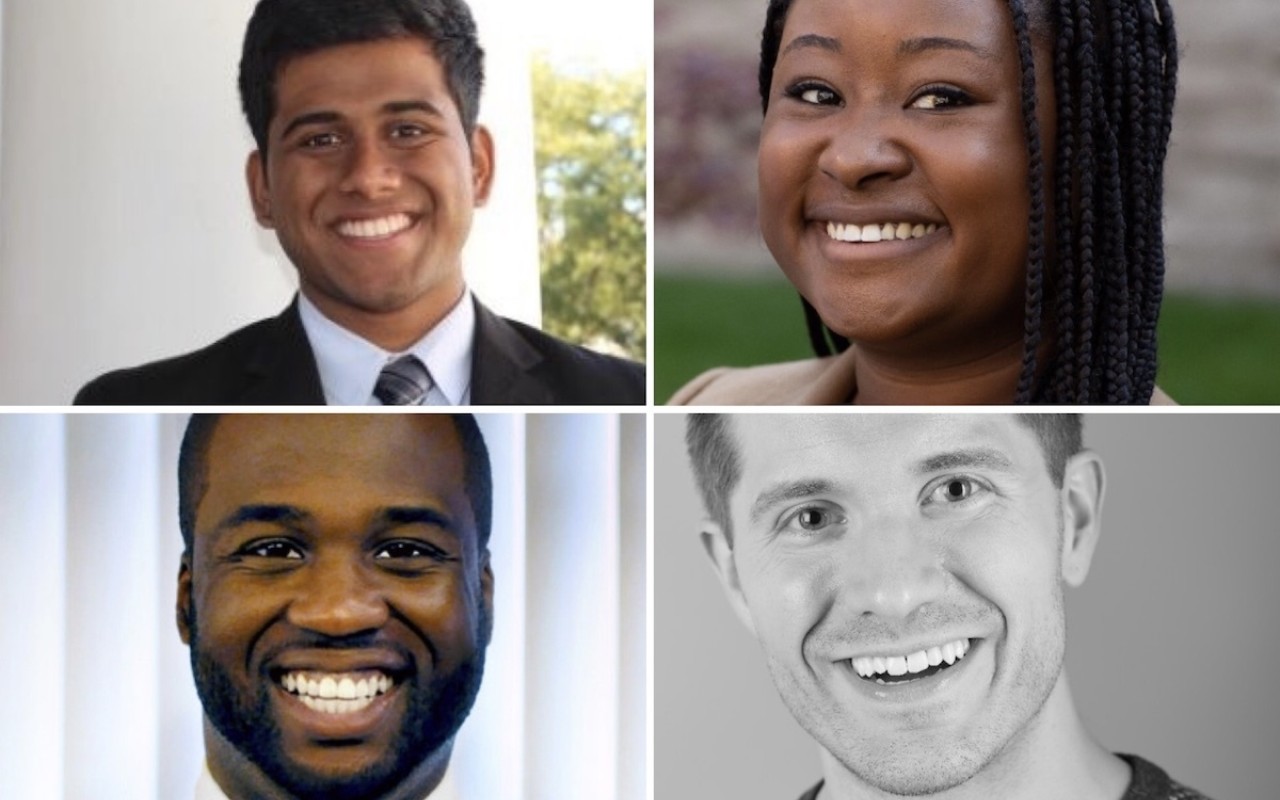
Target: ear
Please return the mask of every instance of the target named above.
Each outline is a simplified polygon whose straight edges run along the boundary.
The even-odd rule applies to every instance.
[[[265,172],[266,164],[259,150],[254,150],[248,157],[246,165],[246,179],[255,216],[258,222],[263,228],[274,229],[274,220],[272,214],[268,180]]]
[[[1069,586],[1078,587],[1084,582],[1088,574],[1100,533],[1100,520],[1105,488],[1105,473],[1100,458],[1092,451],[1084,451],[1071,457],[1066,464],[1061,493],[1063,527],[1062,544],[1062,578]]]
[[[471,136],[471,154],[473,178],[473,193],[476,207],[485,206],[489,197],[495,166],[495,155],[493,139],[487,128],[482,125],[476,125]]]
[[[182,642],[187,645],[191,645],[192,633],[191,626],[193,610],[192,599],[191,567],[189,554],[184,554],[181,558],[177,584],[177,595],[175,608],[177,625]]]
[[[720,525],[710,520],[704,520],[701,526],[700,537],[704,549],[719,577],[723,588],[733,609],[745,627],[755,636],[754,621],[742,589],[736,565],[735,555],[729,537]]]
[[[493,596],[494,580],[490,560],[490,554],[487,547],[480,552],[480,577],[481,601],[483,609],[484,626],[484,636],[486,642],[490,640],[492,631],[493,613]]]

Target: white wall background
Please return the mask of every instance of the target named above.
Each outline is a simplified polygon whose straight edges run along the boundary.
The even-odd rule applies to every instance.
[[[260,230],[252,216],[243,179],[244,160],[254,144],[239,110],[236,81],[241,40],[255,0],[110,0],[6,0],[0,50],[0,363],[0,404],[66,404],[82,383],[106,370],[173,355],[211,343],[240,325],[280,312],[297,282],[272,233]],[[538,324],[540,310],[528,41],[522,34],[525,12],[513,15],[501,0],[471,0],[487,59],[488,78],[480,115],[497,140],[497,178],[490,204],[478,213],[464,258],[468,281],[480,297],[502,314]]]
[[[203,754],[200,707],[174,620],[174,592],[181,541],[176,515],[176,454],[186,419],[180,415],[76,414],[67,416],[0,414],[0,686],[8,687],[0,727],[0,798],[124,798],[176,800],[191,796]],[[646,795],[645,714],[645,415],[508,415],[478,414],[494,462],[495,501],[491,547],[495,579],[495,631],[479,701],[459,736],[448,778],[431,800],[640,800]]]

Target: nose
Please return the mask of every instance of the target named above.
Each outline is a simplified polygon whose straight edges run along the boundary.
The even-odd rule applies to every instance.
[[[301,585],[287,611],[288,621],[297,627],[332,637],[347,636],[380,629],[388,620],[389,609],[375,577],[359,563],[340,556],[321,558],[300,573]]]
[[[913,163],[910,153],[905,145],[895,133],[889,111],[864,107],[850,107],[843,113],[832,118],[831,123],[835,128],[819,157],[818,167],[825,174],[849,189],[866,189],[878,182],[899,179],[910,173]]]
[[[945,590],[946,577],[941,557],[910,521],[882,516],[869,521],[862,533],[850,538],[851,544],[844,559],[842,581],[844,601],[854,605],[849,611],[858,614],[867,613],[889,618],[904,619],[917,609],[940,598]]]
[[[348,152],[341,187],[342,191],[373,199],[395,192],[400,187],[401,175],[399,167],[379,141],[366,138],[356,140]]]

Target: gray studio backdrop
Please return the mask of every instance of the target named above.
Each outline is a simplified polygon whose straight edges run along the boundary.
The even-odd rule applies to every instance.
[[[1085,443],[1103,456],[1108,476],[1102,536],[1087,583],[1068,594],[1067,665],[1076,702],[1093,733],[1111,750],[1140,754],[1218,800],[1272,800],[1280,783],[1280,693],[1274,690],[1275,667],[1280,661],[1279,525],[1280,415],[1159,413],[1085,415]],[[758,647],[732,613],[695,534],[702,511],[683,447],[685,414],[658,413],[654,422],[654,722],[655,796],[662,799],[715,798],[793,800],[821,776],[815,745],[791,718],[773,688]]]

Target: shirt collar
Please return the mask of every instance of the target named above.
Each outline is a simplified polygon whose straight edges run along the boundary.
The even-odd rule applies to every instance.
[[[299,315],[314,355],[327,405],[377,405],[373,390],[380,372],[389,359],[408,353],[414,354],[424,363],[431,374],[434,384],[424,404],[437,405],[465,405],[470,403],[470,383],[475,324],[475,312],[469,289],[464,289],[462,296],[446,316],[412,346],[401,352],[393,353],[382,349],[329,319],[300,292],[298,296]]]

